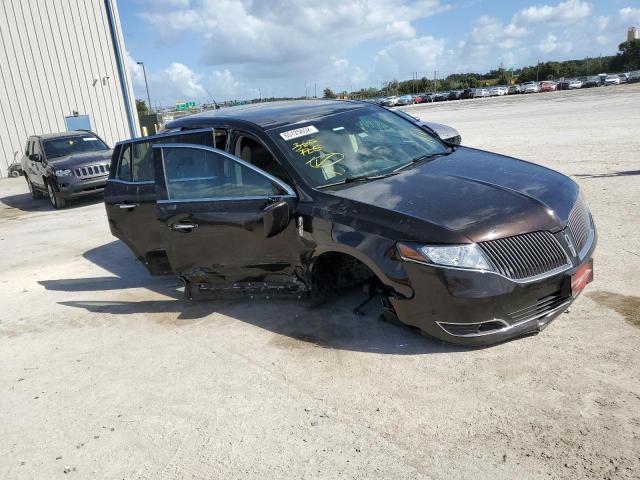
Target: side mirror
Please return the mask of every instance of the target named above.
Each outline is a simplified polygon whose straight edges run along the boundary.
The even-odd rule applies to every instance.
[[[41,158],[40,154],[35,153],[28,156],[31,161],[37,162],[41,162]]]
[[[290,221],[290,211],[289,204],[285,201],[280,201],[267,206],[263,211],[263,218],[264,234],[267,239],[274,236],[286,229]]]

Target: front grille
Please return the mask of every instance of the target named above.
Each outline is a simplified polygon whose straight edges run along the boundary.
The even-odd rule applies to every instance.
[[[76,177],[83,178],[88,178],[107,175],[109,172],[109,165],[94,165],[90,166],[80,167],[74,169],[74,173]]]
[[[537,318],[543,317],[559,307],[569,300],[567,297],[562,296],[560,291],[559,291],[539,299],[533,304],[508,314],[508,317],[515,323],[530,320]]]
[[[497,272],[509,278],[519,280],[535,277],[560,268],[568,264],[567,256],[557,240],[550,232],[540,231],[504,238],[477,243],[488,258]]]
[[[568,226],[574,241],[576,247],[576,251],[580,252],[585,245],[587,241],[591,227],[590,215],[582,194],[579,194],[577,199],[569,215]]]

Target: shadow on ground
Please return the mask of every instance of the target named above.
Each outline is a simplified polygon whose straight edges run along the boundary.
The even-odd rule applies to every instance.
[[[121,301],[100,301],[88,299],[83,301],[62,301],[60,304],[97,313],[118,315],[170,313],[178,314],[173,324],[179,326],[188,325],[190,320],[216,321],[216,317],[206,318],[215,313],[222,314],[284,336],[286,341],[276,341],[280,345],[294,348],[296,343],[301,342],[319,347],[391,354],[421,354],[465,351],[469,348],[451,345],[423,337],[412,327],[387,323],[380,319],[379,302],[375,299],[364,308],[365,315],[360,316],[353,314],[353,308],[367,297],[357,289],[347,292],[337,300],[319,308],[311,309],[305,300],[291,300],[241,299],[230,301],[217,301],[195,302],[184,300],[178,280],[174,276],[153,277],[136,261],[123,243],[115,241],[85,252],[84,257],[115,276],[77,279],[45,280],[37,282],[48,290],[64,292],[92,292],[141,288],[150,290],[170,298],[161,300]]]
[[[0,202],[5,204],[6,206],[26,212],[34,212],[51,211],[53,208],[49,200],[46,196],[41,199],[33,199],[30,193],[26,191],[26,193],[0,197]],[[68,201],[65,209],[72,209],[75,207],[90,205],[102,202],[103,198],[101,194],[97,194]]]
[[[591,178],[605,178],[618,177],[631,176],[640,175],[640,170],[631,170],[627,171],[622,171],[614,172],[599,174],[576,174],[573,176],[586,179]]]

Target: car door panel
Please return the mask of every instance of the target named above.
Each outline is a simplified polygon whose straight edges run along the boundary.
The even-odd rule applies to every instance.
[[[205,286],[252,282],[295,282],[295,269],[301,265],[305,247],[301,240],[292,215],[281,225],[281,230],[269,238],[265,228],[265,219],[273,205],[283,205],[291,214],[295,211],[295,194],[290,188],[270,175],[225,152],[209,148],[175,144],[154,146],[154,161],[156,169],[156,184],[158,191],[157,216],[168,258],[174,272],[194,284]],[[191,165],[186,157],[175,168],[164,162],[167,149],[183,148],[187,154],[200,155],[196,150],[208,150],[210,157],[198,157]],[[210,187],[200,198],[189,198],[198,189],[184,188],[178,183],[194,183],[206,178]],[[261,191],[256,182],[264,181],[277,183],[275,192]],[[216,165],[205,171],[199,164]]]
[[[147,143],[152,144],[159,141],[172,142],[187,138],[193,142],[201,142],[209,145],[213,145],[213,128],[190,130],[135,139],[117,145],[114,151],[109,180],[105,189],[105,204],[112,234],[123,241],[153,275],[170,274],[171,270],[166,260],[166,254],[156,216],[156,191],[153,171],[133,163],[134,150]],[[121,167],[129,148],[130,161],[129,170],[119,179]],[[148,152],[150,165],[153,169],[150,146]],[[145,180],[138,179],[135,175],[144,175]]]

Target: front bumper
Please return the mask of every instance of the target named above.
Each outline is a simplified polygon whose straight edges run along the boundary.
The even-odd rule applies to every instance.
[[[595,230],[589,247],[579,261],[574,261],[572,268],[548,277],[528,282],[517,282],[494,273],[448,268],[414,262],[405,262],[404,268],[414,293],[411,298],[394,297],[388,298],[398,319],[402,322],[419,328],[428,335],[450,343],[473,346],[484,346],[539,332],[566,309],[576,299],[571,290],[571,275],[591,259],[596,243]]]
[[[62,197],[68,199],[77,198],[103,192],[105,186],[108,178],[108,175],[86,179],[81,179],[72,176],[57,178],[57,190]]]

